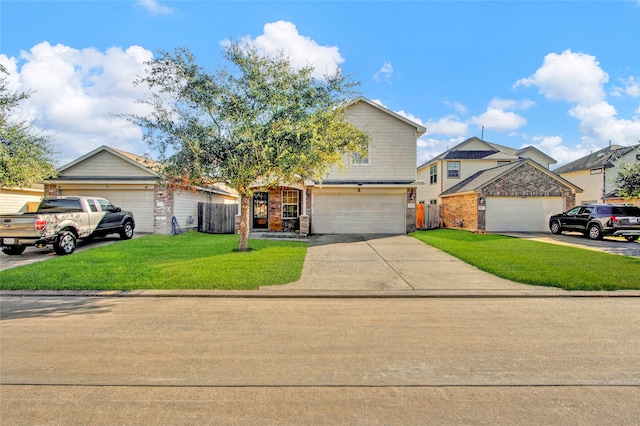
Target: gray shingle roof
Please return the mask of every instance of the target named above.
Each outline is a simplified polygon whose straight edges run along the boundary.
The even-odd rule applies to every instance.
[[[609,168],[613,166],[613,162],[632,151],[640,148],[640,145],[625,147],[617,145],[612,145],[590,154],[558,168],[554,169],[555,174],[568,173],[584,170],[589,170],[599,168]]]

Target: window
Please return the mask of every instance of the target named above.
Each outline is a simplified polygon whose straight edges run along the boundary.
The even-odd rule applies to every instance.
[[[298,217],[299,199],[299,192],[296,190],[282,190],[282,219],[294,219]]]
[[[460,178],[460,162],[458,161],[449,161],[448,163],[447,161],[448,178]]]
[[[98,208],[96,204],[95,200],[90,199],[86,201],[88,202],[91,211],[94,212],[98,212]]]
[[[599,169],[591,169],[590,172],[591,175],[600,174],[602,173],[602,169],[598,168]]]
[[[430,184],[434,184],[437,183],[437,164],[433,164],[435,165],[430,166]]]
[[[511,163],[511,161],[506,160],[504,161],[498,161],[497,164],[499,166],[503,166]]]
[[[369,164],[369,147],[367,147],[367,151],[366,155],[361,155],[357,153],[353,153],[352,156],[351,165],[356,166],[368,166]]]
[[[98,201],[100,205],[101,211],[108,211],[111,209],[113,209],[113,206],[108,201],[104,200],[96,200]]]
[[[429,203],[431,205],[437,205],[437,199],[431,199]]]

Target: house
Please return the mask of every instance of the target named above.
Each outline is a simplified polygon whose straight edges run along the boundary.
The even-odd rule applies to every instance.
[[[238,199],[233,190],[219,187],[196,188],[192,191],[186,190],[172,190],[163,185],[160,164],[150,159],[107,146],[102,146],[58,169],[58,177],[45,181],[45,194],[50,195],[87,195],[103,197],[124,210],[132,211],[136,221],[136,232],[169,234],[172,230],[172,220],[175,216],[181,229],[185,230],[197,227],[198,202],[236,204]]]
[[[640,144],[626,147],[616,145],[612,145],[571,162],[554,170],[554,172],[583,189],[583,192],[576,197],[576,204],[607,202],[615,202],[622,203],[626,201],[617,196],[615,183],[619,166],[622,162],[633,163],[640,161]]]
[[[9,213],[26,212],[35,211],[44,193],[44,185],[40,183],[41,184],[35,184],[28,188],[16,187],[12,188],[0,187],[0,214]]]
[[[415,229],[415,206],[416,186],[417,138],[426,131],[424,127],[365,98],[360,97],[348,103],[347,114],[348,120],[371,136],[368,155],[354,159],[350,156],[344,156],[344,171],[334,168],[321,182],[308,181],[298,184],[291,184],[273,189],[257,189],[251,201],[250,226],[251,231],[297,232],[301,234],[358,233],[379,233],[402,234]]]
[[[582,190],[548,170],[555,160],[532,146],[515,149],[472,137],[428,161],[418,167],[418,178],[425,181],[424,187],[418,187],[418,203],[440,206],[441,226],[454,227],[479,232],[547,232],[547,220],[551,214],[563,211],[574,205],[575,193]]]

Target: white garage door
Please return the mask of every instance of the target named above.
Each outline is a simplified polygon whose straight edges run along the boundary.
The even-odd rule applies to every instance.
[[[122,189],[116,190],[94,189],[71,189],[67,191],[63,190],[63,195],[91,196],[104,198],[108,200],[114,205],[128,211],[133,213],[136,224],[135,232],[152,233],[154,229],[154,194],[153,190],[130,190]]]
[[[551,215],[562,212],[564,209],[563,197],[486,197],[486,219],[485,224],[487,232],[548,232],[548,220]]]
[[[404,234],[406,230],[406,211],[405,190],[362,189],[358,193],[356,188],[339,190],[314,190],[312,202],[312,233],[318,234],[341,233],[377,233]]]

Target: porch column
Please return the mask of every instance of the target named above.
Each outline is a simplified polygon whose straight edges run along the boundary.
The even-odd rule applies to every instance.
[[[302,193],[303,193],[302,208],[302,213],[299,218],[299,231],[300,235],[304,235],[305,236],[309,234],[310,228],[310,224],[309,217],[307,213],[307,197],[306,188],[303,188]]]

